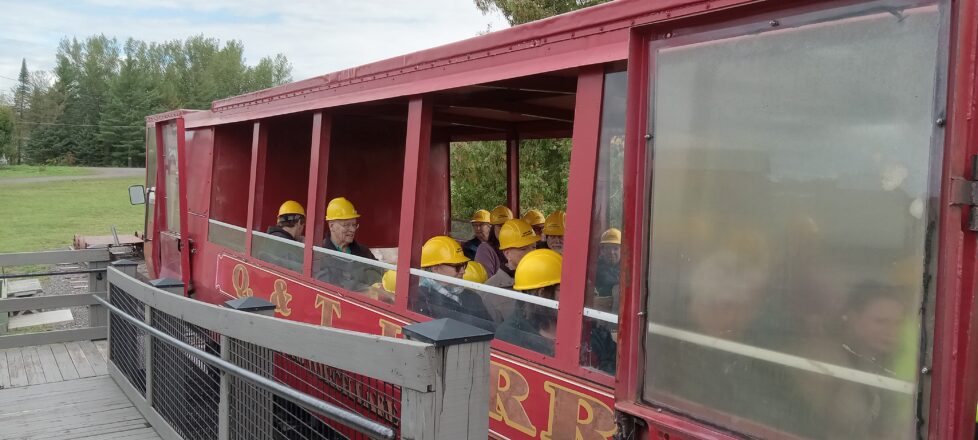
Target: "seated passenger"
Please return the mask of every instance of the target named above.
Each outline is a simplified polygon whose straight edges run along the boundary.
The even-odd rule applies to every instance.
[[[303,206],[297,202],[292,200],[288,200],[281,205],[279,209],[276,226],[270,227],[267,231],[268,234],[291,240],[302,241],[305,224],[305,212]]]
[[[434,318],[451,318],[490,330],[494,327],[480,296],[473,292],[459,286],[425,277],[421,277],[416,295],[409,297],[409,307],[413,310]],[[421,267],[431,273],[453,278],[462,278],[468,262],[458,242],[447,236],[434,236],[423,245],[421,259]]]
[[[489,211],[481,209],[474,213],[470,221],[474,234],[473,238],[467,241],[462,244],[463,251],[466,257],[470,259],[474,259],[478,248],[482,243],[489,241],[492,234],[492,227],[490,223],[490,215]]]
[[[524,213],[521,219],[531,226],[538,237],[543,241],[543,231],[545,222],[545,218],[541,211],[534,209],[530,209]]]
[[[355,236],[359,226],[357,219],[360,217],[352,203],[342,196],[330,201],[327,207],[325,219],[329,230],[329,236],[324,239],[323,248],[338,251],[376,260],[369,248],[356,242]]]
[[[612,312],[617,310],[620,290],[620,258],[621,232],[615,228],[610,228],[602,234],[600,242],[599,253],[594,282],[595,294],[593,307],[600,310]]]
[[[515,307],[513,313],[501,324],[495,336],[499,339],[553,357],[557,320],[557,310],[520,301]],[[538,249],[527,253],[516,268],[514,288],[525,293],[553,300],[559,300],[560,280],[562,265],[562,255],[548,249]]]
[[[498,247],[499,243],[494,239],[499,236],[501,225],[509,220],[513,220],[513,214],[511,210],[501,205],[494,208],[490,213],[490,219],[493,234],[488,241],[481,243],[477,249],[475,260],[484,266],[488,275],[491,276],[497,272],[505,259]]]
[[[544,227],[542,231],[545,236],[545,242],[543,247],[551,249],[562,254],[563,246],[563,240],[565,232],[565,213],[561,210],[557,210],[547,217]]]
[[[523,220],[517,219],[508,221],[501,227],[499,237],[500,249],[507,261],[502,267],[485,282],[490,286],[511,289],[514,284],[516,267],[526,254],[535,249],[539,240],[532,227]],[[491,316],[495,322],[499,323],[512,314],[516,301],[512,299],[489,293],[479,292]]]
[[[463,277],[463,279],[477,283],[485,283],[488,278],[485,268],[479,263],[475,261],[468,261]]]
[[[392,270],[387,270],[384,274],[380,282],[373,284],[367,294],[372,298],[393,305],[395,296],[394,297],[396,282],[396,271]]]

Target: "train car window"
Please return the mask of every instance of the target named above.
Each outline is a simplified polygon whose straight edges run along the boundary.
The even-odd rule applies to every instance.
[[[652,42],[654,92],[649,102],[654,154],[652,178],[644,399],[750,436],[818,438],[915,438],[915,403],[925,242],[934,221],[937,188],[929,186],[942,142],[935,134],[941,13],[935,4],[881,2],[764,21],[742,27]]]
[[[214,138],[214,154],[208,230],[208,241],[238,252],[245,252],[245,248],[249,182],[252,153],[253,123],[242,123],[216,126]]]
[[[304,236],[307,222],[306,213],[311,152],[312,126],[312,116],[308,114],[299,114],[260,120],[259,125],[259,143],[264,142],[265,162],[259,168],[252,238],[252,256],[294,272],[302,272],[304,257]]]
[[[177,129],[175,122],[171,122],[164,125],[162,129],[163,139],[164,180],[165,186],[166,230],[178,234],[180,233],[179,175],[178,156]]]
[[[324,219],[316,219],[317,236],[323,238],[314,249],[313,274],[314,278],[355,293],[392,304],[394,300],[393,272],[385,279],[384,274],[395,269],[399,231],[400,207],[406,133],[407,105],[402,102],[380,102],[337,109],[332,116],[328,167],[324,189],[319,190],[327,195],[322,202],[327,203]]]
[[[605,74],[602,110],[600,139],[589,245],[588,269],[585,294],[585,312],[581,346],[581,365],[613,375],[616,370],[617,340],[618,327],[617,320],[620,298],[620,252],[622,237],[625,113],[626,109],[627,85],[626,71],[612,71]]]
[[[463,249],[469,258],[473,258],[480,240],[476,235],[481,233],[485,239],[489,228],[479,231],[480,224],[474,216],[477,210],[488,210],[507,203],[507,178],[506,153],[507,149],[505,141],[494,141],[472,141],[452,142],[450,147],[451,227],[451,236],[463,243]]]

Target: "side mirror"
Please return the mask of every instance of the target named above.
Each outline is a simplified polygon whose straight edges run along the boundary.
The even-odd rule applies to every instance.
[[[138,205],[145,204],[145,189],[143,185],[132,185],[128,187],[129,193],[130,203],[133,205]]]

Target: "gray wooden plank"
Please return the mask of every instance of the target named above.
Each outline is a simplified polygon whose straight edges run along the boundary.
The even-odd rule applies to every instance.
[[[4,413],[7,405],[26,399],[39,399],[69,393],[74,393],[89,394],[114,382],[106,381],[107,376],[94,377],[56,383],[52,383],[6,389],[0,392],[0,413]]]
[[[19,298],[11,298],[0,300],[0,312],[45,309],[54,309],[99,304],[92,293],[85,293],[83,294],[73,294],[46,296]]]
[[[107,340],[103,339],[104,340],[93,341],[102,356],[103,360],[108,360],[108,345]]]
[[[97,327],[62,330],[11,335],[6,335],[0,338],[0,349],[52,344],[60,342],[67,342],[83,340],[89,340],[105,338],[107,335],[107,327],[103,326]]]
[[[78,373],[79,377],[91,377],[96,375],[95,371],[77,342],[70,342],[65,344],[65,346],[72,361]]]
[[[37,347],[37,353],[47,382],[59,382],[63,380],[63,378],[53,353],[50,345],[46,345]]]
[[[10,349],[6,351],[10,380],[11,387],[24,386],[29,385],[28,377],[27,377],[21,352],[19,349]]]
[[[8,369],[7,364],[6,354],[6,350],[0,348],[0,388],[6,388],[10,387],[10,378]]]
[[[16,423],[5,423],[4,435],[14,438],[20,438],[24,437],[32,439],[52,438],[63,439],[83,437],[79,434],[95,435],[108,431],[119,430],[119,426],[138,426],[145,423],[141,415],[131,405],[107,409],[101,408],[94,408],[84,413],[64,415],[55,419],[49,418],[58,414],[46,414],[41,417],[30,415],[16,419]]]
[[[96,375],[107,375],[108,373],[106,363],[98,349],[92,341],[79,341],[78,343],[94,371]]]
[[[28,378],[29,384],[33,385],[46,383],[46,381],[42,367],[35,346],[21,348],[22,356],[24,360],[24,367]]]
[[[43,264],[80,263],[94,261],[110,261],[110,256],[107,249],[85,249],[83,250],[71,250],[32,252],[14,253],[0,253],[0,266],[17,266]]]
[[[143,427],[141,428],[137,428],[125,431],[121,431],[110,434],[103,435],[99,437],[99,440],[151,440],[162,439],[151,427]]]
[[[60,372],[64,380],[70,380],[79,378],[77,371],[66,349],[65,344],[61,343],[49,345],[57,363]]]

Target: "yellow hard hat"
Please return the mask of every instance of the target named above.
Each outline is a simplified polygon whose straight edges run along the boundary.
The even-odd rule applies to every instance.
[[[283,203],[280,207],[278,212],[278,216],[289,215],[300,215],[305,216],[305,210],[301,204],[293,200],[288,200]]]
[[[535,244],[539,241],[539,237],[528,223],[520,219],[513,219],[505,222],[502,226],[499,233],[499,250],[514,248],[519,248]]]
[[[601,235],[601,239],[600,243],[605,244],[621,244],[621,231],[616,228],[610,228]]]
[[[331,200],[327,206],[325,220],[343,220],[357,218],[360,216],[350,201],[343,197],[339,197]]]
[[[543,231],[543,234],[554,236],[563,236],[565,232],[565,212],[561,210],[556,210],[547,217]]]
[[[443,264],[458,264],[466,262],[470,260],[465,256],[459,243],[450,237],[446,236],[435,236],[430,239],[423,245],[421,259],[421,267],[428,267]]]
[[[394,293],[396,285],[396,272],[393,270],[388,270],[383,274],[381,285],[384,290],[390,293]]]
[[[469,261],[464,272],[463,279],[474,282],[479,283],[484,283],[488,279],[488,275],[483,265],[478,262],[474,261]]]
[[[475,212],[472,216],[470,223],[490,223],[491,215],[489,211],[482,209]]]
[[[492,209],[490,215],[490,222],[494,225],[500,225],[504,223],[509,220],[513,219],[513,213],[509,208],[505,206],[500,205]]]
[[[519,263],[515,272],[515,282],[513,288],[520,291],[530,290],[560,284],[562,265],[562,258],[560,254],[550,249],[539,249],[528,252]]]
[[[530,209],[522,215],[522,220],[529,224],[533,226],[541,225],[545,223],[545,218],[542,212],[538,210],[534,209]]]

